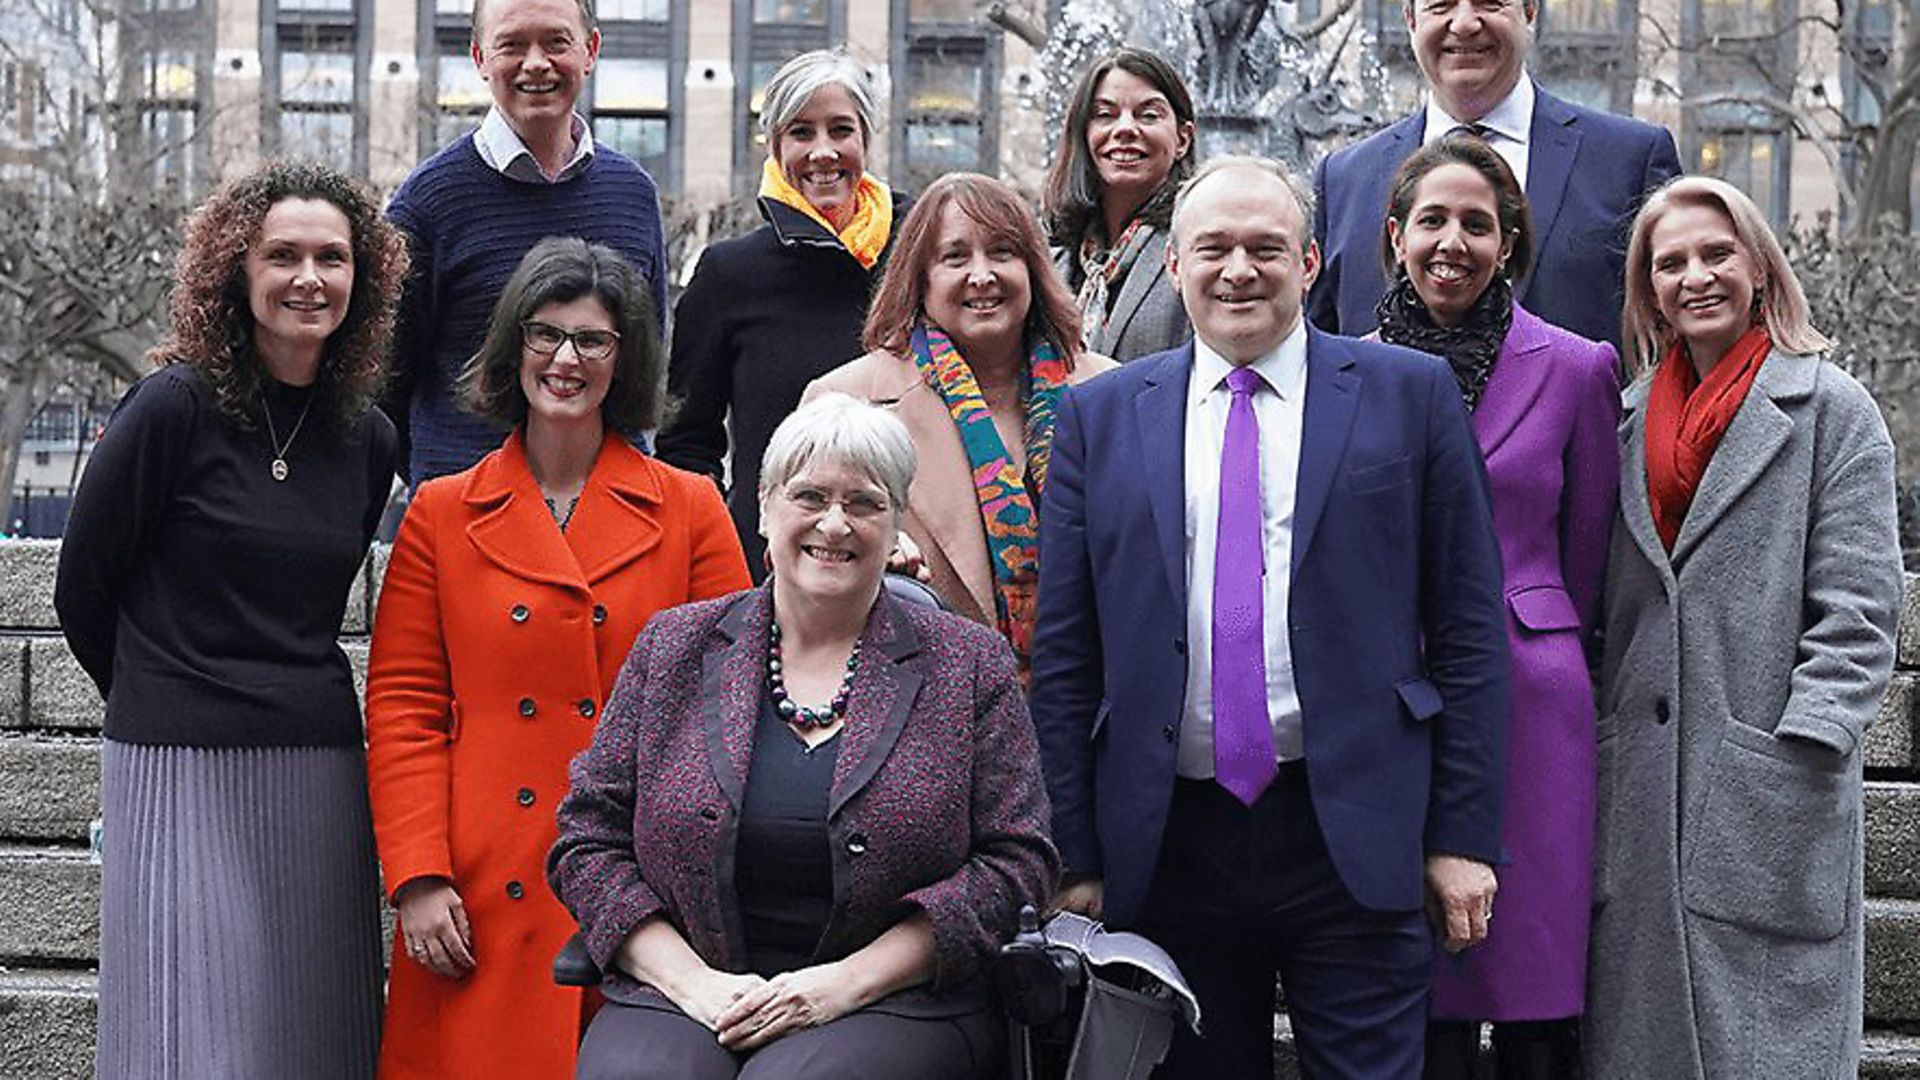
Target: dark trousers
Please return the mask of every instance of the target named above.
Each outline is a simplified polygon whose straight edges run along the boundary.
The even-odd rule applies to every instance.
[[[1303,1073],[1308,1078],[1418,1079],[1421,1072],[1432,946],[1423,912],[1380,912],[1363,908],[1349,895],[1332,864],[1312,808],[1304,765],[1290,763],[1251,809],[1213,782],[1179,780],[1141,930],[1171,954],[1201,1004],[1204,1038],[1180,1030],[1157,1080],[1272,1080],[1276,972],[1282,982]]]
[[[786,1035],[749,1055],[737,1055],[720,1047],[713,1032],[663,1000],[651,1005],[626,1005],[610,1001],[597,1013],[581,1045],[575,1073],[576,1080],[888,1080],[995,1080],[1004,1074],[1005,1019],[992,1007],[952,1016],[917,1016],[888,1012],[885,1000],[820,1026]]]

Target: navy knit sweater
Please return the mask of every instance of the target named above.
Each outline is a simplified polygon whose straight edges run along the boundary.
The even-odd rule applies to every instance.
[[[598,142],[590,165],[576,176],[552,185],[511,180],[481,159],[470,134],[460,137],[415,169],[393,196],[386,214],[409,238],[414,264],[403,299],[390,387],[383,404],[408,443],[409,484],[467,469],[503,441],[505,432],[457,408],[453,391],[458,375],[481,344],[494,302],[522,258],[540,239],[555,235],[575,236],[619,250],[650,285],[657,314],[665,310],[667,267],[657,189],[644,168]]]

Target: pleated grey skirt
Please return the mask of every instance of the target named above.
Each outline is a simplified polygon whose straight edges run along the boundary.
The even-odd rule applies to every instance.
[[[98,1077],[116,1080],[357,1080],[375,1073],[382,985],[377,878],[363,755],[357,748],[210,749],[142,746],[107,740],[102,751],[102,794],[104,803]]]

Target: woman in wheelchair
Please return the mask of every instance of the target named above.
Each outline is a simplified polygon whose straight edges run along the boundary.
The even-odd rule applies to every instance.
[[[575,761],[548,870],[555,892],[575,915],[608,999],[581,1044],[579,1078],[991,1078],[1003,1068],[1005,1025],[986,988],[987,963],[1014,928],[1021,905],[1045,903],[1058,872],[1034,738],[1011,652],[994,631],[958,616],[895,600],[880,587],[911,484],[915,457],[908,432],[886,411],[834,393],[801,408],[776,430],[765,455],[758,494],[773,573],[765,587],[664,612],[637,639],[591,747]]]

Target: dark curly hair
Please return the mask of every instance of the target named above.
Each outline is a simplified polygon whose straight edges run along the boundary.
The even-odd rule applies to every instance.
[[[611,382],[600,410],[605,425],[628,434],[659,427],[663,394],[663,358],[650,291],[629,262],[615,249],[573,237],[546,237],[527,252],[502,291],[490,317],[484,341],[461,374],[456,394],[464,409],[504,427],[524,422],[529,407],[520,380],[523,351],[521,324],[548,303],[566,303],[592,294],[606,310],[620,336]]]
[[[347,312],[340,326],[328,337],[314,385],[315,418],[335,432],[345,429],[371,407],[382,384],[399,296],[409,263],[404,239],[381,215],[377,198],[366,185],[329,167],[310,162],[279,161],[222,185],[190,215],[176,262],[169,333],[148,355],[157,364],[185,364],[197,369],[213,388],[222,414],[239,427],[253,429],[258,423],[258,399],[264,374],[256,351],[245,256],[259,235],[265,216],[274,205],[289,199],[322,200],[340,209],[350,224],[354,275]]]

